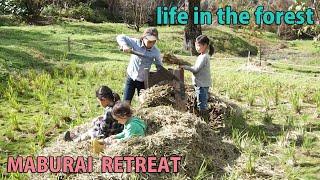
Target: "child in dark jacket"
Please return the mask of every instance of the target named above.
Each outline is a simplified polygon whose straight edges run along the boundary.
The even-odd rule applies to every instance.
[[[98,117],[93,120],[92,123],[93,126],[86,132],[80,135],[76,135],[69,132],[71,131],[66,131],[64,139],[67,141],[73,141],[78,142],[90,139],[99,138],[105,138],[118,133],[122,132],[123,128],[123,125],[119,124],[111,115],[112,109],[115,104],[120,98],[118,94],[117,93],[113,93],[111,89],[106,86],[102,86],[96,91],[96,95],[97,99],[102,107],[105,108],[104,115]]]

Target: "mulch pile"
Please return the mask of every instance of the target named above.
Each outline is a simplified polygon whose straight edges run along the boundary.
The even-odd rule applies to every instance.
[[[173,88],[168,85],[163,86],[155,86],[143,92],[142,96],[144,100],[140,106],[136,108],[134,115],[142,118],[146,123],[148,127],[147,132],[145,137],[140,137],[132,138],[128,141],[113,145],[105,149],[102,154],[96,155],[91,152],[91,142],[87,141],[79,143],[69,142],[63,141],[63,135],[61,135],[51,144],[40,152],[39,155],[48,156],[69,156],[74,157],[83,156],[85,157],[90,156],[94,156],[94,173],[72,174],[61,174],[60,176],[67,177],[70,179],[130,179],[136,177],[148,179],[171,179],[175,177],[179,179],[192,179],[199,174],[200,169],[205,167],[205,171],[214,172],[210,177],[217,178],[224,174],[224,168],[233,162],[239,155],[237,148],[224,140],[212,130],[212,127],[194,114],[195,101],[195,97],[191,86],[186,87],[187,103],[188,112],[183,112],[176,110],[173,106],[174,102],[174,98]],[[101,164],[100,160],[102,156],[154,156],[158,157],[165,156],[171,156],[178,155],[183,158],[180,164],[179,173],[147,173],[143,174],[125,173],[102,173],[100,168]],[[215,126],[223,124],[223,118],[233,106],[216,97],[210,96],[209,102],[210,116],[210,120]],[[32,174],[32,179],[41,179],[56,178],[59,174],[42,173],[44,174]],[[73,131],[83,132],[90,126],[90,122],[74,129]]]

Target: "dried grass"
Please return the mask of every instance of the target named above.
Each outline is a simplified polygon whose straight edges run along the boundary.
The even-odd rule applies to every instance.
[[[155,86],[143,92],[144,100],[141,107],[136,108],[135,115],[140,117],[146,121],[148,127],[146,137],[133,138],[125,142],[114,145],[103,152],[103,156],[164,156],[177,155],[182,156],[182,161],[180,164],[179,176],[185,179],[191,179],[196,176],[204,159],[209,162],[206,170],[214,173],[213,178],[221,177],[224,172],[224,168],[232,163],[239,155],[238,150],[232,145],[223,141],[222,138],[212,131],[211,127],[194,114],[189,112],[181,112],[176,110],[171,106],[174,102],[172,89],[169,85],[163,86]],[[101,164],[100,159],[102,155],[98,156],[90,153],[90,141],[78,143],[70,142],[64,142],[61,134],[54,143],[43,149],[40,155],[47,156],[70,156],[74,157],[81,156],[94,156],[94,173],[88,174],[70,174],[67,178],[74,179],[128,179],[132,176],[137,176],[133,174],[118,173],[110,174],[102,174],[100,168]],[[212,120],[218,120],[225,114],[230,106],[224,103],[219,99],[214,97],[210,97],[209,102],[212,116]],[[139,178],[154,179],[167,179],[177,175],[170,173],[150,173],[148,174],[139,174]],[[187,87],[188,106],[190,112],[194,105],[194,96],[192,91],[192,87]],[[46,172],[45,174],[32,174],[32,179],[46,179],[57,176]],[[77,128],[77,132],[83,132],[90,126],[90,122]]]
[[[183,65],[187,65],[189,66],[192,64],[188,62],[183,60],[184,59],[177,58],[175,55],[171,54],[167,54],[169,53],[163,55],[163,62],[167,64]]]

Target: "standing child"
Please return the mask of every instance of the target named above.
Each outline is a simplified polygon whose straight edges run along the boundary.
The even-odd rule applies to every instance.
[[[206,121],[208,117],[208,111],[207,113],[208,104],[207,106],[209,87],[213,86],[212,85],[212,82],[210,68],[210,58],[214,53],[214,48],[210,43],[210,41],[208,37],[204,35],[201,35],[196,38],[196,40],[195,44],[197,52],[201,54],[197,58],[195,65],[191,67],[189,66],[181,66],[186,70],[191,71],[193,74],[192,80],[195,87],[195,89],[197,100],[197,106],[201,117],[202,116]]]
[[[132,137],[139,136],[145,136],[146,126],[145,122],[139,118],[134,116],[132,116],[132,111],[129,104],[126,102],[117,102],[113,108],[112,113],[113,117],[117,120],[119,124],[123,124],[124,125],[124,129],[121,133],[114,135],[113,135],[108,138],[104,139],[104,143],[108,145],[122,141],[126,140]]]
[[[105,86],[101,86],[96,92],[96,96],[101,106],[105,109],[104,114],[103,116],[100,116],[96,118],[92,121],[93,127],[86,132],[80,135],[71,134],[70,131],[66,131],[64,139],[67,141],[74,141],[78,142],[90,139],[97,138],[105,138],[118,133],[122,132],[123,128],[123,125],[119,124],[111,115],[112,109],[114,105],[120,98],[118,94],[117,93],[113,93],[111,89],[109,87]]]

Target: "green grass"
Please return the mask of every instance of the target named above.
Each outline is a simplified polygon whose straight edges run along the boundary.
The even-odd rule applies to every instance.
[[[7,155],[33,155],[59,134],[70,128],[83,123],[102,113],[104,109],[98,108],[95,96],[95,90],[101,85],[107,85],[122,96],[129,55],[121,53],[115,40],[116,35],[123,33],[139,38],[140,34],[130,30],[123,24],[115,24],[68,23],[62,22],[61,24],[46,26],[0,26],[0,33],[0,127],[0,166],[5,167]],[[225,120],[227,131],[220,133],[240,150],[246,163],[232,162],[230,171],[226,172],[224,179],[235,179],[262,178],[260,170],[268,164],[275,169],[279,169],[284,174],[278,176],[275,172],[272,176],[283,178],[315,179],[320,177],[319,171],[320,157],[319,144],[320,127],[319,118],[315,117],[315,113],[320,114],[320,90],[319,77],[315,77],[320,64],[319,60],[318,49],[314,47],[312,41],[296,41],[288,42],[288,51],[298,53],[309,53],[310,57],[306,59],[288,59],[289,64],[311,66],[307,68],[284,64],[271,66],[275,73],[256,73],[238,72],[237,69],[248,60],[237,56],[245,56],[249,49],[252,53],[257,49],[252,44],[248,33],[243,31],[233,32],[227,27],[218,27],[203,31],[213,39],[218,53],[212,59],[211,65],[213,82],[213,92],[231,100],[243,109],[242,115],[234,112]],[[163,53],[173,53],[193,63],[196,57],[189,57],[187,52],[183,50],[183,26],[167,27],[159,27],[160,39],[158,46]],[[273,33],[264,33],[255,35],[274,46],[280,42]],[[204,161],[195,178],[202,179],[210,176],[213,172],[208,172],[208,162]],[[303,133],[301,146],[291,144],[298,144],[295,139],[290,139],[290,133]],[[11,174],[9,178],[13,179],[26,178],[25,174]],[[71,51],[68,52],[67,40],[69,36],[71,40]],[[296,162],[295,166],[285,162],[293,158]],[[191,73],[186,73],[186,80],[189,84]],[[235,59],[223,59],[230,56]],[[288,63],[281,59],[280,63]]]

